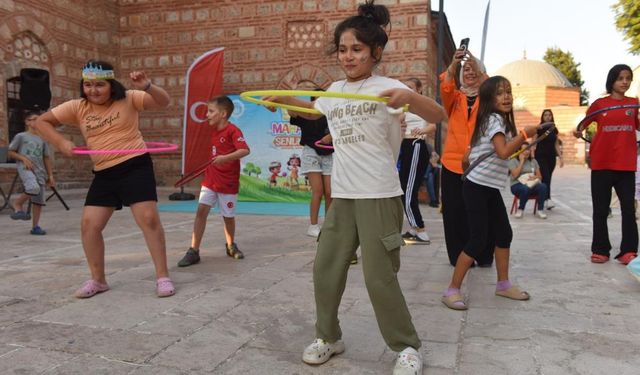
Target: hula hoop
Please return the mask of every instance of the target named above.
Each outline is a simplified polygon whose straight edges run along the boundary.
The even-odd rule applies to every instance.
[[[303,113],[314,114],[322,114],[321,112],[315,109],[280,103],[273,102],[261,99],[254,98],[254,96],[282,96],[293,97],[298,96],[321,97],[325,97],[345,99],[352,99],[387,103],[389,99],[388,97],[351,93],[333,92],[298,90],[257,90],[253,91],[247,91],[240,94],[240,98],[246,101],[268,107],[277,107]],[[409,109],[405,106],[404,111]]]
[[[209,166],[213,163],[214,159],[213,158],[200,165],[191,172],[184,176],[180,179],[174,183],[174,187],[180,187],[191,181],[199,176],[204,173]]]
[[[314,143],[314,144],[316,147],[324,149],[329,149],[333,150],[334,148],[333,146],[328,144],[323,143],[319,140]]]
[[[124,149],[102,150],[98,149],[94,150],[90,149],[86,146],[82,146],[74,147],[72,153],[78,155],[93,155],[116,154],[146,153],[154,153],[167,152],[174,151],[178,149],[178,145],[169,143],[161,142],[145,142],[145,148],[135,149]]]
[[[607,112],[612,110],[625,109],[635,109],[640,108],[640,104],[630,104],[626,105],[619,105],[603,108],[592,113],[584,117],[577,125],[576,130],[581,133],[580,138],[589,144],[591,142],[591,138],[585,136],[583,132],[586,127],[594,117],[604,112]]]
[[[530,143],[524,148],[521,149],[510,156],[509,159],[513,159],[517,157],[522,153],[530,149],[536,145],[549,136],[552,130],[555,129],[555,123],[551,122],[547,122],[549,123],[544,123],[539,125],[541,130],[545,130],[544,133],[537,137],[536,140]]]

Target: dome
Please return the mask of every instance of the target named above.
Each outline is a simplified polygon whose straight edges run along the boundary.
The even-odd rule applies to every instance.
[[[550,64],[543,61],[524,59],[509,63],[496,70],[495,75],[501,75],[507,78],[513,86],[539,86],[562,87],[573,87],[569,80],[560,71]]]

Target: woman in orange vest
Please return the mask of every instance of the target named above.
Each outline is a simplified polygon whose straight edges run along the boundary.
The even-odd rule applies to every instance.
[[[441,190],[442,208],[446,247],[451,265],[455,266],[458,256],[466,244],[469,238],[469,231],[462,193],[462,178],[463,171],[462,160],[470,145],[470,140],[474,130],[479,102],[477,99],[478,89],[487,77],[484,65],[465,48],[459,48],[455,53],[448,69],[440,75],[440,91],[443,105],[448,115],[447,133],[442,157]],[[493,242],[490,238],[487,250],[478,261],[479,266],[491,266],[493,258]],[[460,74],[460,87],[458,87],[455,78],[456,72],[464,60]]]

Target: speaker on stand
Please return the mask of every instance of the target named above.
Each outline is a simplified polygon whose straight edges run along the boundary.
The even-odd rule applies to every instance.
[[[26,68],[20,70],[20,100],[24,110],[34,110],[45,111],[49,109],[51,101],[51,94],[49,77],[49,73],[47,70],[32,68]]]

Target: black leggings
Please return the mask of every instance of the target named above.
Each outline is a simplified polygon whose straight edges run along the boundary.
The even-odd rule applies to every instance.
[[[538,162],[543,183],[547,186],[548,190],[547,199],[551,199],[551,181],[553,172],[556,166],[556,157],[551,157],[541,156],[543,157],[536,156],[536,161]]]
[[[443,166],[441,170],[441,191],[443,222],[446,246],[449,259],[451,265],[455,266],[458,256],[466,245],[470,238],[468,221],[462,189],[463,183],[461,175],[451,171]],[[477,258],[479,264],[488,265],[492,264],[495,241],[489,230],[489,236],[484,251]]]
[[[507,213],[500,191],[497,189],[477,184],[466,179],[463,185],[463,193],[469,225],[470,233],[469,240],[464,249],[465,253],[479,262],[482,257],[490,237],[494,237],[496,247],[505,248],[510,248],[512,237],[513,236]]]

